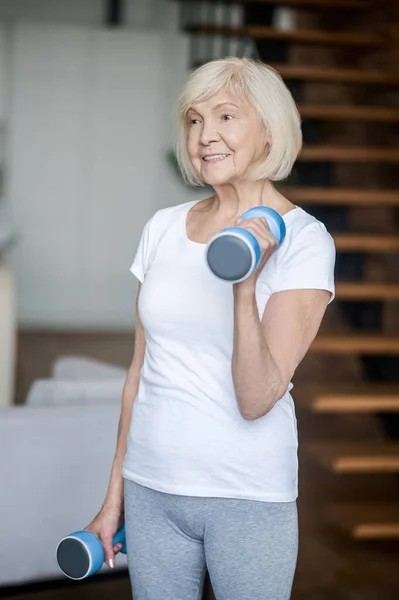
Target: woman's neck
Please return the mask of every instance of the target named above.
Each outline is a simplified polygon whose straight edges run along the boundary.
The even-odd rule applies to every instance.
[[[215,186],[215,195],[212,200],[212,208],[213,212],[222,218],[228,220],[239,216],[252,207],[261,205],[270,207],[283,214],[295,206],[276,190],[273,184],[270,180],[265,179],[256,181],[242,181],[235,184],[228,184],[220,186]]]

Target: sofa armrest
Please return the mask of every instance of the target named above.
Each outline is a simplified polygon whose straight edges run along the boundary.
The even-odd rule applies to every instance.
[[[0,511],[2,518],[2,538],[5,542],[0,545],[0,585],[9,585],[26,582],[64,577],[57,565],[55,551],[59,540],[68,533],[86,526],[98,512],[105,497],[116,447],[120,405],[91,405],[80,407],[15,407],[5,408],[0,411],[0,480],[1,484]],[[126,556],[118,555],[116,562],[118,567],[126,566]]]

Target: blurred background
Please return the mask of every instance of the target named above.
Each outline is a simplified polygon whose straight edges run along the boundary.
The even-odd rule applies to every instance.
[[[0,597],[40,600],[131,598],[125,558],[119,555],[114,573],[105,568],[95,577],[78,583],[63,579],[55,561],[55,546],[65,534],[84,527],[99,510],[106,491],[115,446],[122,388],[134,345],[134,302],[138,284],[129,270],[145,222],[157,209],[207,196],[209,190],[188,188],[180,179],[174,157],[174,106],[183,82],[192,68],[211,58],[231,55],[255,57],[277,67],[293,94],[303,118],[304,148],[288,181],[278,185],[288,198],[323,221],[335,238],[337,297],[329,308],[321,330],[294,378],[300,445],[300,551],[292,599],[391,600],[399,598],[399,258],[399,70],[399,8],[397,0],[274,0],[186,2],[167,0],[0,0]],[[214,597],[208,581],[205,598]]]

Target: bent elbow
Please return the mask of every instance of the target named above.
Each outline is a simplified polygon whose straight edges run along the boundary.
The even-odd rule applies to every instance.
[[[252,407],[250,408],[243,403],[239,403],[239,407],[240,413],[243,419],[249,421],[254,421],[260,418],[265,416],[285,394],[285,388],[283,392],[279,391],[271,398],[264,399],[261,405]]]
[[[254,421],[266,415],[271,409],[274,405],[267,406],[266,408],[265,406],[260,409],[254,410],[250,410],[240,407],[240,413],[243,419],[247,421]]]
[[[254,421],[268,413],[257,414],[259,413],[249,413],[241,411],[240,412],[240,413],[243,419],[247,421]]]

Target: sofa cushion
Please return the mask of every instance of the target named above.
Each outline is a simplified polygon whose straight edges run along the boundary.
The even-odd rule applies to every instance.
[[[34,382],[29,390],[26,401],[26,404],[30,406],[53,406],[76,405],[99,404],[121,404],[125,378],[116,378],[108,380],[68,381],[49,379],[39,379]]]
[[[92,358],[81,356],[73,356],[68,355],[59,357],[55,360],[52,366],[52,378],[63,380],[89,380],[118,379],[125,378],[127,374],[127,369],[122,367]]]

